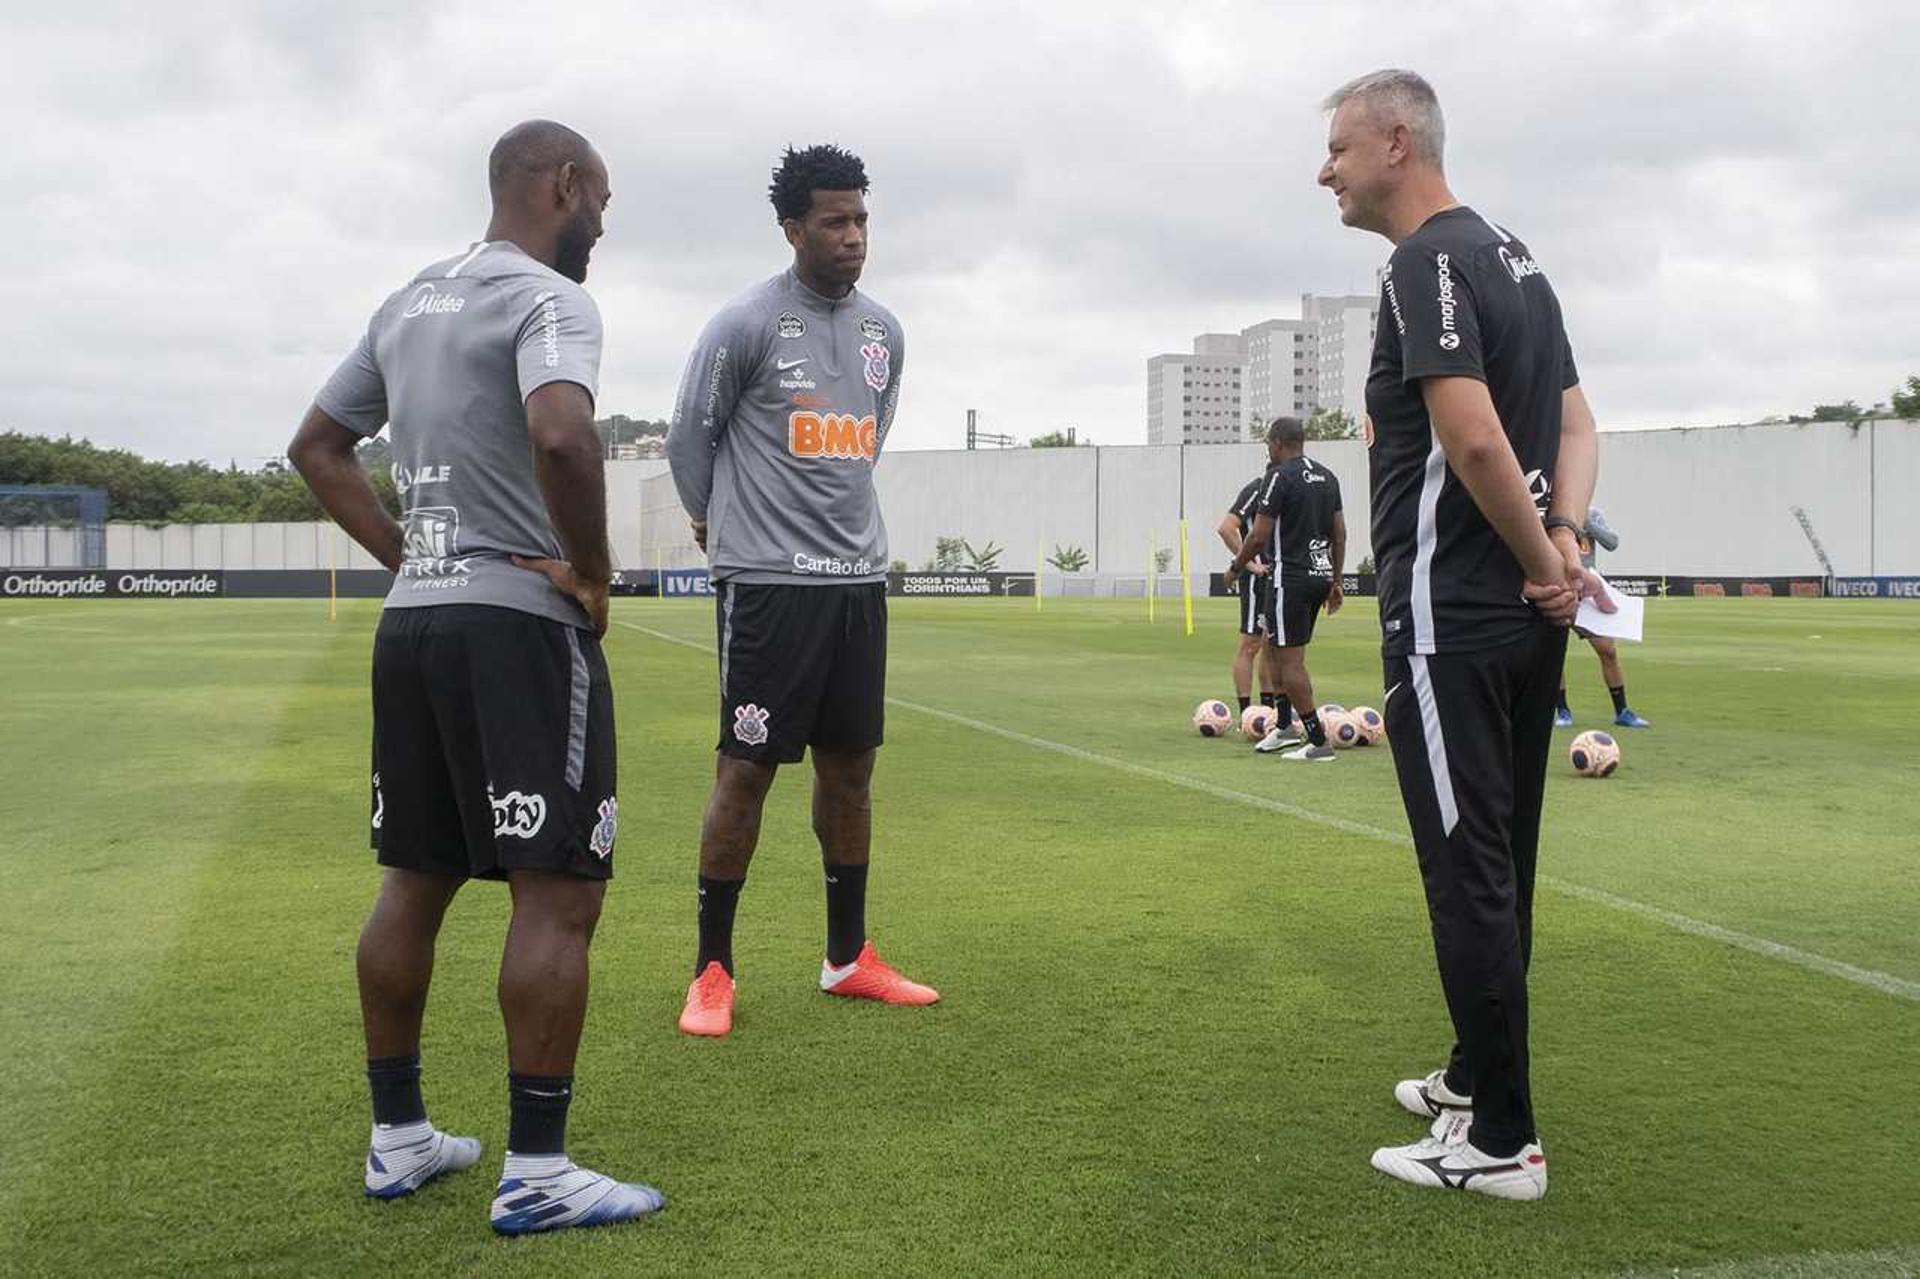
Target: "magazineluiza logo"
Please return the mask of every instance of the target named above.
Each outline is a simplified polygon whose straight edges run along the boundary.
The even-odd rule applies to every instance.
[[[1455,350],[1459,345],[1460,339],[1456,330],[1455,315],[1456,307],[1449,255],[1443,252],[1436,255],[1436,278],[1442,333],[1437,342],[1443,350]]]
[[[1392,278],[1392,269],[1389,263],[1384,279],[1384,289],[1394,320],[1398,334],[1404,336],[1406,331],[1406,327]]]
[[[730,351],[729,347],[721,346],[715,350],[709,373],[703,426],[710,432],[715,428],[720,400],[721,387]]]
[[[550,291],[540,295],[542,335],[545,368],[559,367],[560,359],[556,294]]]

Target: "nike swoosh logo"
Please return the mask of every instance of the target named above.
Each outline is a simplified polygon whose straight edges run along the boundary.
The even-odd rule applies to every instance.
[[[1383,696],[1383,707],[1399,689],[1405,681],[1401,681],[1389,688]]]
[[[830,876],[826,876],[826,883],[831,884],[838,884],[839,880],[836,877]]]
[[[778,371],[788,371],[801,365],[809,361],[811,357],[803,357],[792,361],[784,360],[776,360],[776,367]]]

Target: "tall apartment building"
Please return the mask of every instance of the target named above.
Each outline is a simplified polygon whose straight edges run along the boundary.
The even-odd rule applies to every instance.
[[[1280,415],[1308,416],[1319,406],[1340,407],[1357,418],[1364,410],[1364,389],[1378,305],[1377,299],[1356,295],[1325,297],[1303,294],[1300,319],[1267,319],[1235,334],[1202,334],[1194,340],[1192,354],[1161,354],[1148,360],[1148,443],[1228,443],[1247,438],[1250,426]]]
[[[1232,443],[1244,438],[1244,387],[1248,341],[1240,334],[1204,334],[1195,338],[1191,354],[1164,354],[1148,359],[1148,444]]]

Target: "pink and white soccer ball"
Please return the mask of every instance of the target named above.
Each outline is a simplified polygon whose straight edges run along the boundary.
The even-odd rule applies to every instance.
[[[1240,718],[1240,730],[1243,737],[1250,741],[1257,742],[1264,738],[1277,724],[1277,712],[1271,707],[1258,704],[1251,704],[1243,711]]]
[[[1232,709],[1223,701],[1209,700],[1201,702],[1193,713],[1192,722],[1196,730],[1204,737],[1224,737],[1232,728],[1234,721]]]
[[[1575,771],[1582,776],[1601,778],[1609,777],[1616,771],[1621,759],[1621,751],[1617,740],[1610,734],[1597,730],[1588,730],[1575,737],[1569,747],[1569,759]]]
[[[1379,744],[1385,738],[1385,728],[1383,716],[1375,708],[1360,706],[1347,713],[1349,718],[1355,721],[1359,727],[1362,739],[1360,744],[1370,746]]]
[[[1349,749],[1366,744],[1362,727],[1356,716],[1350,712],[1323,707],[1319,713],[1329,743],[1338,749]]]

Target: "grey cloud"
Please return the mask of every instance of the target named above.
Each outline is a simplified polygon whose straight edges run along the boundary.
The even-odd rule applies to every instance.
[[[1313,178],[1324,147],[1319,97],[1353,73],[1387,63],[1418,66],[1439,86],[1451,122],[1450,170],[1461,196],[1527,237],[1561,289],[1588,386],[1614,423],[1646,425],[1756,415],[1846,396],[1874,400],[1920,363],[1910,337],[1920,326],[1920,108],[1907,62],[1917,26],[1907,6],[1556,4],[1349,5],[1321,13],[1246,2],[1204,6],[850,4],[800,31],[788,6],[690,7],[325,4],[80,7],[12,32],[0,53],[0,104],[36,124],[2,143],[1,375],[12,390],[0,427],[79,433],[172,456],[255,457],[275,453],[308,396],[387,290],[485,227],[484,150],[505,126],[534,113],[565,119],[593,138],[610,161],[616,197],[590,279],[609,326],[602,406],[645,416],[665,414],[690,339],[714,307],[788,258],[763,192],[780,146],[832,138],[863,152],[875,177],[871,287],[912,331],[898,446],[953,445],[967,406],[1022,437],[1070,422],[1114,443],[1143,438],[1146,357],[1295,307],[1299,292],[1369,291],[1385,242],[1342,229]]]

